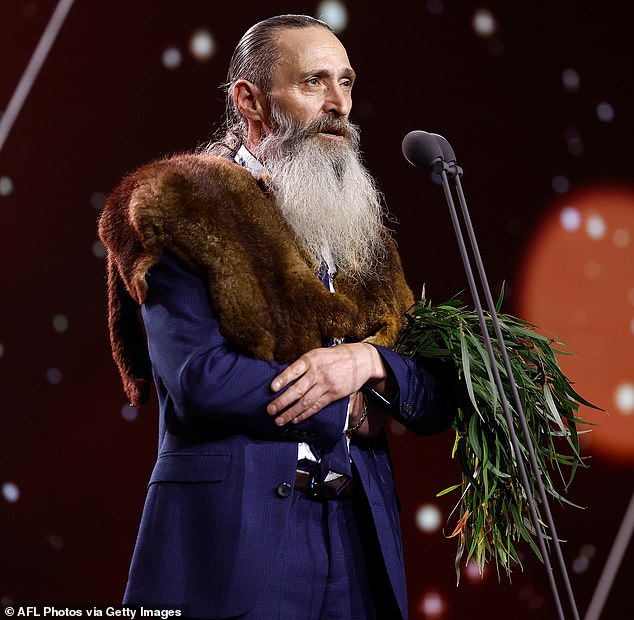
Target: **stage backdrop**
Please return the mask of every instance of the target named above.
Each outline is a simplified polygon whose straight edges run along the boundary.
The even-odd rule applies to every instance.
[[[634,488],[634,202],[631,61],[634,56],[627,3],[463,1],[369,2],[245,1],[238,4],[189,0],[75,1],[0,152],[0,292],[0,373],[2,405],[0,488],[0,599],[2,603],[81,604],[117,603],[122,595],[147,483],[156,451],[155,401],[138,411],[127,405],[110,353],[106,325],[104,250],[96,237],[96,222],[105,197],[124,173],[153,158],[198,146],[218,128],[223,110],[221,86],[234,44],[252,23],[276,13],[300,12],[327,17],[338,30],[358,75],[352,119],[362,127],[364,155],[399,223],[393,225],[411,286],[437,303],[467,288],[440,186],[402,158],[400,144],[407,131],[421,129],[442,133],[451,141],[464,168],[464,186],[494,291],[506,282],[505,310],[539,323],[563,339],[579,354],[564,363],[580,392],[610,412],[592,417],[599,425],[582,443],[590,468],[579,472],[569,494],[584,510],[553,508],[580,610],[587,607]],[[412,618],[553,618],[555,614],[543,567],[528,554],[510,584],[490,567],[481,577],[468,566],[457,589],[453,564],[455,541],[445,537],[456,523],[447,521],[457,497],[435,493],[459,480],[458,464],[450,458],[453,433],[421,440],[392,425],[389,432],[401,501]],[[11,0],[0,3],[0,110],[5,110],[58,3],[53,0]],[[607,603],[604,618],[634,617],[630,586],[633,558],[630,546]]]

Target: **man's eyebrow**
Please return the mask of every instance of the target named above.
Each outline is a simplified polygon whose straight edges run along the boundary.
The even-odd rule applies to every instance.
[[[303,80],[312,77],[332,77],[336,73],[329,69],[323,68],[304,72],[300,75],[300,79]],[[353,69],[348,67],[339,74],[337,74],[341,77],[349,79],[353,81],[356,79],[356,74]]]
[[[345,77],[352,80],[353,82],[356,78],[356,75],[355,71],[351,68],[347,68],[343,73],[343,77]]]

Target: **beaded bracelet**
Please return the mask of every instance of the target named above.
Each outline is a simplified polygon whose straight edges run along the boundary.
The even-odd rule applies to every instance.
[[[362,426],[368,416],[368,409],[367,404],[363,396],[364,406],[364,411],[361,417],[357,423],[353,426],[345,430],[345,434],[349,437],[357,430]]]

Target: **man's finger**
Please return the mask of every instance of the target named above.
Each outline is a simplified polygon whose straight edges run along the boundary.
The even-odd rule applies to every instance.
[[[282,412],[275,420],[276,425],[282,426],[290,422],[297,423],[315,414],[332,401],[332,398],[328,398],[326,393],[322,392],[314,386],[302,398],[298,400],[287,410]]]
[[[272,391],[277,392],[285,387],[306,373],[309,367],[309,365],[304,355],[290,365],[276,377],[272,380],[271,387]]]
[[[314,385],[306,379],[302,378],[292,385],[282,394],[273,400],[267,407],[267,412],[270,415],[275,415],[299,401]]]

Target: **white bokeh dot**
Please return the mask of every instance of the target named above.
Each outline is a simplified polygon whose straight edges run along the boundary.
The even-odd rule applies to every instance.
[[[11,194],[13,190],[13,183],[10,177],[6,176],[0,176],[0,196],[7,196]]]
[[[62,314],[58,314],[53,317],[53,322],[52,320],[53,327],[56,332],[61,333],[65,332],[68,328],[69,324],[68,320],[66,316]]]
[[[420,602],[419,609],[424,618],[439,618],[444,614],[446,607],[445,603],[439,592],[435,591],[428,591],[423,596]]]
[[[424,504],[418,508],[415,519],[417,527],[422,531],[426,533],[431,533],[440,529],[442,521],[442,516],[441,512],[437,506],[433,504]]]
[[[597,116],[600,121],[607,123],[611,122],[614,118],[615,114],[613,107],[610,103],[606,102],[601,102],[597,105],[596,112]]]
[[[567,177],[563,175],[558,175],[553,178],[552,182],[552,186],[554,191],[559,194],[565,194],[570,188],[570,183]]]
[[[1,342],[0,344],[0,358],[2,358],[4,354],[5,350]]]
[[[90,198],[90,202],[92,207],[98,210],[100,210],[103,208],[106,197],[104,193],[100,192],[93,192]]]
[[[317,16],[328,24],[332,28],[334,32],[340,33],[344,31],[348,24],[348,13],[344,3],[338,0],[323,0],[318,6],[316,12]]]
[[[596,553],[596,546],[592,544],[586,544],[581,547],[580,552],[580,556],[583,557],[590,559],[594,557]]]
[[[587,278],[592,280],[597,279],[601,276],[602,270],[600,263],[596,261],[591,260],[584,263],[584,273]]]
[[[5,482],[2,486],[2,496],[7,502],[14,503],[18,501],[20,497],[20,491],[18,487],[15,483],[11,482]]]
[[[580,78],[579,74],[575,69],[571,68],[566,68],[562,73],[562,81],[564,89],[567,92],[574,93],[578,91],[580,86]]]
[[[586,234],[592,239],[598,240],[605,236],[606,228],[606,224],[604,218],[597,214],[595,214],[588,217],[586,221],[585,228]]]
[[[629,245],[630,241],[630,234],[627,230],[622,228],[618,228],[613,232],[612,238],[614,245],[620,248],[625,248]]]
[[[568,150],[570,154],[576,156],[580,156],[584,153],[585,149],[581,135],[578,129],[574,127],[570,127],[565,130],[564,134],[564,138],[566,142]]]
[[[484,578],[486,573],[486,566],[484,566],[481,573],[477,562],[474,558],[467,563],[464,571],[467,578],[470,582],[475,583],[481,582]]]
[[[62,378],[62,374],[60,369],[52,367],[48,369],[46,375],[48,380],[52,385],[56,385],[60,383]]]
[[[632,415],[634,412],[634,383],[623,383],[617,387],[614,396],[614,400],[617,410],[624,415]]]
[[[189,51],[196,60],[200,62],[206,62],[212,57],[216,50],[216,43],[213,37],[209,31],[205,29],[199,29],[192,34],[189,41]]]
[[[92,245],[92,254],[98,258],[105,258],[106,254],[106,248],[100,240],[95,240]]]
[[[497,24],[494,16],[488,9],[478,9],[474,14],[472,20],[472,26],[477,35],[484,38],[492,36],[497,30]]]
[[[427,11],[432,15],[439,15],[443,13],[445,7],[443,0],[427,0]]]
[[[123,419],[130,422],[135,420],[138,416],[138,409],[131,404],[127,404],[122,406],[121,410],[121,414]]]
[[[545,602],[544,597],[538,594],[534,594],[528,601],[528,606],[532,611],[536,611],[540,610],[543,606]]]
[[[578,230],[581,224],[581,215],[578,209],[571,206],[569,206],[562,209],[560,213],[560,223],[563,228],[568,231],[572,232]]]
[[[573,572],[579,574],[585,572],[588,568],[590,563],[588,558],[583,556],[579,556],[573,560],[572,564],[572,568]]]
[[[177,68],[181,65],[182,59],[182,55],[179,49],[175,47],[169,47],[164,50],[162,57],[162,61],[164,66],[168,69],[172,70]]]

